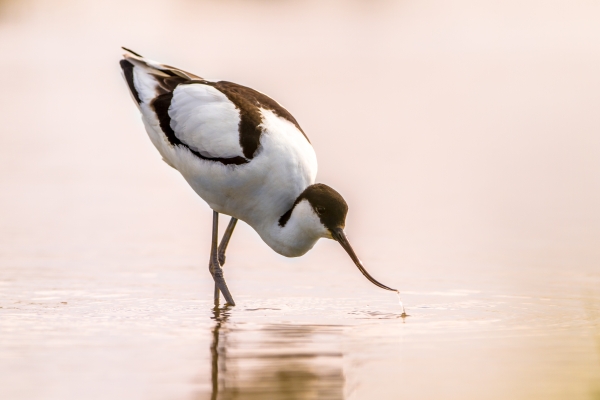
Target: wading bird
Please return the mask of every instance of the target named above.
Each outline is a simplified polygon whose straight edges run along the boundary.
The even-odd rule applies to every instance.
[[[133,98],[141,113],[143,122],[150,139],[167,164],[179,171],[192,188],[213,210],[212,239],[209,266],[209,270],[215,282],[215,302],[219,301],[219,290],[231,306],[235,304],[224,279],[222,267],[225,261],[225,251],[238,219],[250,225],[275,252],[288,257],[303,256],[321,237],[335,240],[342,246],[365,277],[380,288],[397,292],[374,279],[365,269],[350,244],[344,232],[347,204],[340,194],[327,185],[315,183],[317,168],[317,159],[310,141],[293,116],[277,102],[256,90],[226,81],[210,81],[176,68],[149,60],[132,51],[124,48],[127,52],[120,62],[124,77]],[[232,217],[221,242],[218,247],[218,213],[222,213]]]

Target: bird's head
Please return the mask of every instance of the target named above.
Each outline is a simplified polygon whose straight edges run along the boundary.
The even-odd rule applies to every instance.
[[[297,211],[302,214],[303,224],[306,229],[320,232],[321,237],[332,239],[338,242],[348,254],[361,272],[367,279],[377,286],[386,290],[397,291],[375,280],[366,270],[350,244],[344,232],[346,216],[348,211],[348,206],[346,202],[340,194],[329,186],[322,184],[313,184],[307,188],[297,199],[294,205],[300,207],[292,207],[291,213],[296,208],[303,209]]]

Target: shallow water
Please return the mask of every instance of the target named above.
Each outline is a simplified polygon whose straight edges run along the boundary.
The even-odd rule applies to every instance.
[[[600,207],[600,77],[600,8],[593,3],[552,4],[540,9],[536,2],[495,2],[311,1],[116,1],[26,0],[0,2],[1,84],[0,195],[0,398],[5,399],[543,399],[600,399]],[[351,204],[347,227],[351,242],[375,279],[400,290],[408,317],[402,318],[396,295],[370,285],[336,243],[322,241],[304,258],[290,260],[273,254],[247,225],[239,224],[228,251],[225,275],[238,307],[213,307],[212,287],[207,267],[211,212],[174,171],[162,163],[147,138],[117,69],[121,45],[208,77],[221,77],[260,89],[278,99],[295,115],[318,152],[320,180],[339,190]]]
[[[2,305],[2,375],[6,379],[2,389],[6,398],[225,398],[396,398],[400,397],[489,398],[594,398],[597,394],[599,321],[598,298],[561,294],[552,299],[533,292],[510,295],[491,290],[442,289],[430,292],[407,292],[410,317],[402,318],[394,297],[371,291],[357,280],[352,296],[339,286],[331,296],[306,275],[319,275],[318,268],[293,269],[271,279],[273,286],[290,281],[283,293],[272,288],[256,292],[264,276],[252,270],[230,281],[240,306],[213,308],[207,298],[209,286],[195,268],[172,268],[164,266],[129,272],[116,269],[70,274],[57,268],[4,270]]]

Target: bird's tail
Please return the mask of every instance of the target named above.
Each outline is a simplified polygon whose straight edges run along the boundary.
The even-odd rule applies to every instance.
[[[120,62],[124,77],[127,83],[131,93],[138,105],[148,104],[159,95],[172,91],[176,85],[184,81],[192,80],[201,78],[195,75],[174,67],[162,64],[145,58],[139,54],[133,51],[123,47],[126,52]]]

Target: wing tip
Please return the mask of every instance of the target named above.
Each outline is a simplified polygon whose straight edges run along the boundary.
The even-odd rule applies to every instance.
[[[143,58],[143,56],[136,52],[132,51],[132,50],[127,48],[123,46],[121,48],[126,51],[134,55],[135,56],[142,58]]]
[[[125,79],[130,91],[138,105],[142,103],[142,101],[138,92],[135,87],[134,82],[134,76],[133,72],[134,66],[130,61],[126,59],[120,60],[120,65],[122,69]]]

